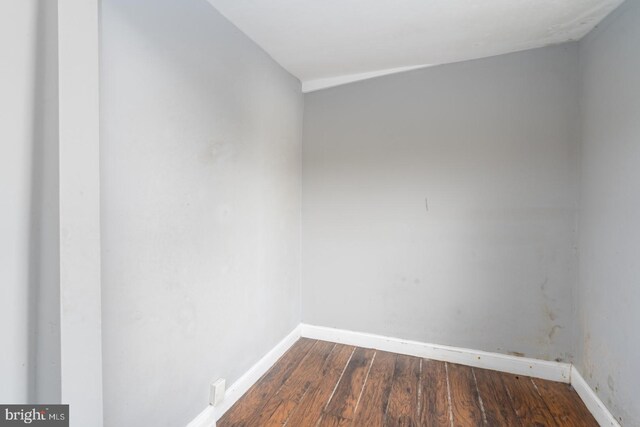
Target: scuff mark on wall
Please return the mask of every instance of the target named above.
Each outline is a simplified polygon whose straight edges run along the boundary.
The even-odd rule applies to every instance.
[[[559,329],[562,329],[562,327],[558,325],[554,325],[551,329],[548,335],[549,340],[552,342],[556,333]]]

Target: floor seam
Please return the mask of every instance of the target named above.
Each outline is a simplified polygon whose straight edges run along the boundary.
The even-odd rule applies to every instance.
[[[355,419],[360,400],[364,392],[374,361],[377,354],[377,350],[376,352],[375,350],[366,376],[361,390],[356,403],[353,414],[353,419]]]
[[[447,387],[447,397],[448,401],[449,413],[450,426],[453,427],[454,425],[452,406],[452,401],[451,394],[449,377],[448,364],[446,361],[445,364],[446,381]]]

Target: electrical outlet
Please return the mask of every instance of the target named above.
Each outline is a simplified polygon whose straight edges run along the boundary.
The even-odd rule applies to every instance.
[[[210,384],[210,395],[209,404],[213,406],[217,406],[224,398],[225,393],[226,383],[225,379],[218,379]]]

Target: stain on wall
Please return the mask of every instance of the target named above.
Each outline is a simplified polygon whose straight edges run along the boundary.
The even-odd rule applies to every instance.
[[[300,82],[284,70],[204,0],[102,0],[101,5],[101,88],[103,317],[105,426],[177,426],[186,424],[208,406],[209,381],[224,377],[230,385],[300,323],[300,168],[302,105]]]
[[[637,259],[640,252],[640,195],[637,184],[640,180],[640,82],[640,2],[629,0],[602,22],[597,29],[580,42],[580,56],[582,104],[582,145],[580,239],[579,334],[581,347],[576,364],[582,375],[617,419],[629,426],[640,426],[640,365],[637,360],[640,353],[640,336],[636,328],[640,323],[640,264]]]
[[[434,343],[494,351],[510,351],[530,357],[572,361],[575,323],[574,293],[577,282],[577,228],[579,139],[578,128],[578,59],[576,43],[413,71],[305,94],[303,153],[303,312],[304,322]]]

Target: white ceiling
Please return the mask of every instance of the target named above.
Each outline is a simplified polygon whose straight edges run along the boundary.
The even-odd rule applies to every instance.
[[[218,10],[265,50],[286,69],[302,81],[304,92],[384,74],[388,74],[409,69],[491,56],[580,39],[609,13],[621,4],[623,0],[209,0]]]

